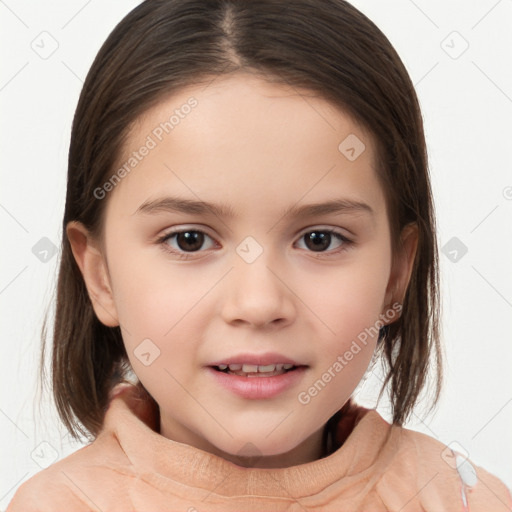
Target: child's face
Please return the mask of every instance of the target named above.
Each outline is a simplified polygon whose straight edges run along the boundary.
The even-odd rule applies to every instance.
[[[391,241],[384,196],[374,169],[374,147],[367,133],[324,100],[245,75],[234,75],[227,79],[216,78],[210,85],[185,89],[146,113],[135,125],[118,168],[137,152],[136,164],[106,197],[105,250],[112,294],[98,286],[94,306],[99,319],[110,326],[120,324],[126,349],[135,373],[160,407],[162,435],[244,464],[239,455],[251,450],[262,457],[257,466],[287,466],[319,458],[322,428],[330,416],[345,404],[364,374],[376,345],[378,327],[399,317],[392,304],[403,298],[415,249],[392,269]],[[211,367],[228,360],[234,363],[269,353],[268,365],[292,361],[303,367],[274,377],[229,376]],[[140,206],[173,197],[190,201],[204,201],[230,211],[230,216],[216,215],[204,208],[184,212]],[[370,207],[284,216],[287,209],[338,200],[366,203]],[[157,241],[173,230],[181,230],[188,234]],[[326,231],[333,230],[353,242],[348,243]],[[91,291],[95,287],[93,275],[85,275]],[[174,114],[167,134],[162,126]]]

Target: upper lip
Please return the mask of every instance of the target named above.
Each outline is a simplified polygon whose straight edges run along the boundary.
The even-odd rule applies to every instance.
[[[295,366],[307,366],[279,353],[270,353],[258,354],[244,353],[220,359],[207,365],[210,366],[218,366],[222,364],[248,364],[262,366],[281,363],[288,364],[292,364]]]

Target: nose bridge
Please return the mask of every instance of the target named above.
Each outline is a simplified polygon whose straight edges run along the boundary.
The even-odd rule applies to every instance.
[[[287,323],[291,321],[295,312],[292,293],[285,284],[284,276],[280,276],[280,266],[274,254],[262,247],[258,251],[253,241],[249,240],[240,244],[234,257],[234,267],[230,275],[225,293],[222,311],[226,322],[243,322],[254,325],[264,325],[272,323]]]

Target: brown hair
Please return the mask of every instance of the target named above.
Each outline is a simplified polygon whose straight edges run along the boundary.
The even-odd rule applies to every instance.
[[[421,112],[414,87],[402,62],[385,35],[364,15],[344,0],[147,0],[130,12],[114,29],[101,48],[85,80],[74,117],[69,154],[67,190],[53,338],[52,371],[53,395],[60,418],[73,436],[90,433],[95,438],[101,428],[111,389],[130,369],[119,327],[106,327],[96,317],[80,271],[74,259],[66,232],[67,223],[75,220],[84,224],[94,236],[101,238],[105,203],[93,194],[111,175],[131,126],[139,116],[177,89],[238,71],[254,73],[270,81],[312,91],[345,111],[373,135],[378,157],[378,175],[386,197],[394,253],[398,249],[400,231],[410,222],[418,223],[418,248],[400,319],[380,329],[378,349],[385,357],[388,372],[380,394],[389,383],[394,423],[401,425],[412,411],[433,367],[436,376],[433,403],[439,398],[442,373],[439,334],[438,259],[435,222]],[[41,366],[44,362],[46,328],[44,324]]]

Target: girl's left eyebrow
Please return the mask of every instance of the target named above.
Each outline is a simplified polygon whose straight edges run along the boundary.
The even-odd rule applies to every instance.
[[[147,200],[138,207],[138,209],[131,215],[140,214],[155,214],[163,212],[169,212],[204,215],[212,214],[218,217],[228,218],[232,218],[237,215],[230,206],[222,203],[216,204],[208,202],[169,196],[151,200]],[[301,217],[316,216],[335,213],[343,214],[365,213],[373,217],[375,213],[371,206],[363,202],[346,198],[341,198],[321,203],[310,204],[299,206],[293,206],[287,209],[279,218],[290,216],[301,218]]]

